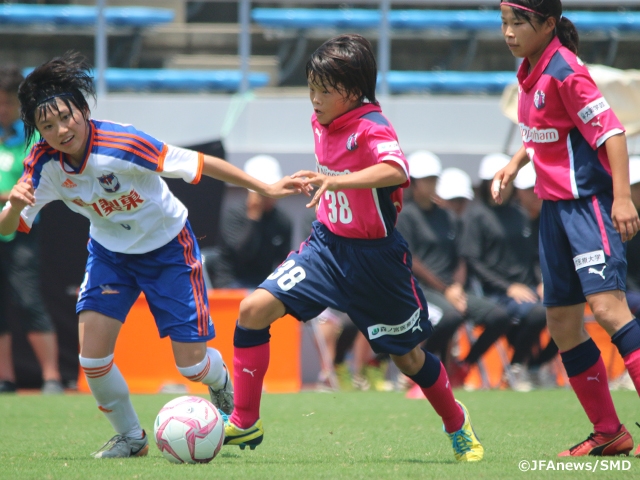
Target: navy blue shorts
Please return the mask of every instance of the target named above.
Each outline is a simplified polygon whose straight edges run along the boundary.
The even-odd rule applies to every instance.
[[[412,260],[406,242],[397,231],[382,239],[351,239],[337,236],[316,220],[313,225],[311,236],[276,269],[259,287],[268,290],[285,305],[287,312],[299,320],[305,321],[317,317],[327,306],[346,313],[368,340],[375,352],[402,355],[406,354],[430,335],[432,328],[424,295],[411,271]]]
[[[542,206],[540,228],[540,260],[544,286],[544,306],[566,306],[586,302],[585,296],[596,293],[614,290],[626,291],[626,246],[612,224],[611,211],[613,198],[611,193],[602,193],[586,198],[558,201],[544,201]]]
[[[124,322],[129,311],[141,292],[145,292],[146,300],[154,317],[161,339],[167,336],[178,342],[202,342],[215,338],[215,331],[209,312],[208,300],[204,283],[200,250],[188,221],[180,234],[165,246],[144,254],[132,254],[116,253],[108,250],[93,239],[88,242],[89,253],[84,280],[81,286],[76,311],[91,310]]]

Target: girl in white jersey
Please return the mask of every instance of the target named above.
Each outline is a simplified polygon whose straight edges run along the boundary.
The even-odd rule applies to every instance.
[[[272,185],[264,184],[221,159],[167,145],[130,126],[91,119],[85,95],[96,97],[89,66],[80,55],[71,53],[46,63],[35,69],[20,86],[19,96],[26,135],[30,141],[37,132],[41,138],[24,162],[24,175],[11,191],[8,202],[0,214],[0,234],[6,235],[18,230],[28,232],[36,215],[45,204],[58,199],[90,220],[89,258],[76,309],[79,316],[80,363],[99,408],[111,423],[117,434],[93,455],[97,458],[117,458],[147,455],[148,440],[130,401],[128,388],[113,359],[117,337],[129,310],[141,292],[145,293],[161,337],[170,336],[177,368],[188,379],[206,384],[217,407],[229,414],[233,408],[233,391],[230,376],[219,352],[205,344],[216,335],[209,313],[198,244],[188,223],[186,209],[168,188],[161,176],[179,178],[197,184],[202,174],[248,188],[275,198],[302,192],[302,182],[287,177]]]
[[[502,30],[507,44],[514,55],[525,59],[518,72],[519,88],[519,122],[524,144],[507,166],[496,174],[493,181],[493,198],[500,204],[502,192],[527,162],[532,161],[537,175],[535,191],[543,201],[540,219],[540,254],[548,328],[558,347],[571,384],[595,430],[586,440],[559,454],[563,456],[604,455],[626,455],[633,449],[633,438],[618,419],[609,391],[605,367],[598,348],[585,331],[583,318],[586,300],[596,320],[612,337],[639,392],[640,388],[640,324],[629,310],[624,293],[626,280],[625,242],[637,233],[640,223],[630,197],[628,157],[624,129],[591,78],[587,69],[577,56],[578,36],[573,24],[563,14],[560,0],[515,0],[501,2]]]
[[[369,41],[358,35],[342,35],[327,41],[313,53],[306,67],[310,98],[313,107],[312,126],[318,172],[303,171],[294,175],[319,188],[308,207],[317,207],[317,218],[310,237],[248,297],[242,301],[234,337],[234,358],[235,410],[225,425],[225,444],[254,448],[263,441],[264,431],[259,413],[263,379],[269,363],[270,324],[287,313],[303,321],[317,317],[327,306],[347,313],[377,353],[388,353],[399,369],[416,382],[442,420],[458,461],[477,461],[483,458],[483,448],[474,433],[465,407],[454,399],[447,374],[439,359],[419,347],[432,331],[425,298],[411,272],[411,257],[407,244],[395,228],[397,216],[402,207],[402,188],[409,183],[408,167],[394,131],[375,98],[376,65]]]

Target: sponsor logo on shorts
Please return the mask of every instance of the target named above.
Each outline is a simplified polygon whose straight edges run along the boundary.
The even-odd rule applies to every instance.
[[[588,104],[588,105],[578,112],[578,116],[580,117],[584,124],[586,124],[593,119],[602,113],[610,109],[610,106],[604,97],[600,97],[600,98]]]
[[[600,265],[606,263],[606,258],[603,250],[598,250],[575,256],[573,259],[576,271],[582,268],[589,267],[595,265]]]
[[[109,285],[100,285],[100,289],[102,290],[101,294],[104,295],[117,294],[121,293],[119,291],[114,289]]]
[[[417,309],[411,317],[406,321],[398,325],[391,325],[379,324],[368,327],[368,334],[370,341],[385,335],[400,335],[414,329],[417,323],[419,328],[422,331],[421,327],[419,325],[421,310]]]
[[[558,130],[554,128],[545,129],[531,128],[521,122],[519,125],[523,142],[546,143],[551,143],[555,142],[559,140],[559,135]]]
[[[601,270],[597,270],[596,268],[590,267],[588,271],[589,274],[596,274],[600,276],[601,276],[602,279],[605,280],[604,270],[606,267],[606,265],[604,265]]]

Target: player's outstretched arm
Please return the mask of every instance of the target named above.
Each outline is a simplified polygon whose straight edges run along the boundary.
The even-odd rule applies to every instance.
[[[13,187],[9,195],[9,207],[0,211],[0,235],[8,235],[13,233],[18,229],[21,211],[27,206],[33,206],[35,203],[35,193],[31,177],[26,180],[18,183]]]
[[[255,191],[263,195],[275,198],[280,198],[304,192],[307,193],[303,179],[293,179],[292,177],[286,176],[279,181],[273,184],[267,184],[260,181],[231,164],[219,158],[207,155],[204,156],[203,174],[216,179],[220,180]]]
[[[399,165],[389,162],[384,162],[372,166],[359,171],[345,175],[335,176],[329,176],[316,172],[303,170],[295,173],[290,177],[297,179],[303,178],[305,185],[313,185],[319,187],[310,203],[306,205],[309,209],[317,205],[324,192],[328,190],[332,191],[348,189],[360,189],[383,188],[402,184],[406,182],[407,177],[404,171]]]
[[[529,160],[524,145],[512,158],[509,164],[495,174],[492,184],[491,191],[493,200],[498,204],[502,204],[503,199],[501,193],[516,177],[519,171]]]
[[[640,226],[640,220],[638,217],[638,213],[631,199],[629,173],[629,164],[626,137],[623,133],[612,136],[605,141],[604,145],[606,149],[611,168],[613,187],[613,196],[614,198],[611,215],[614,227],[620,234],[623,242],[630,240],[636,235]]]

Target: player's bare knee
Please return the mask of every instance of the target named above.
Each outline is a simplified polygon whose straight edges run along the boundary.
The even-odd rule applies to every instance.
[[[263,290],[257,290],[240,302],[238,324],[244,328],[253,329],[263,329],[268,327],[271,323],[285,314],[285,309],[283,304],[269,293]]]
[[[395,355],[390,355],[390,357],[400,371],[407,375],[414,375],[421,369],[424,363],[424,352],[419,347],[403,355],[399,356]]]

